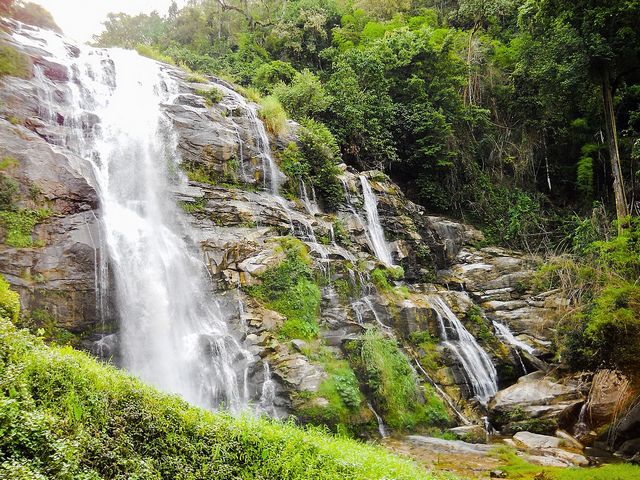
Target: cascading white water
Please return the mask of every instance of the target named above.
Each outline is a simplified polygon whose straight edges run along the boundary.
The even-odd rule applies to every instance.
[[[370,242],[375,254],[381,262],[392,267],[393,263],[392,255],[385,238],[384,233],[379,218],[377,203],[377,198],[373,192],[370,184],[368,180],[364,175],[360,175],[360,179],[362,187],[364,200],[364,204],[367,216],[368,224],[368,235]]]
[[[513,334],[507,325],[494,321],[493,322],[494,328],[495,328],[499,336],[509,344],[513,346],[530,354],[532,354],[536,351],[533,347],[517,339]]]
[[[276,395],[275,386],[276,386],[272,378],[271,372],[269,364],[265,361],[263,364],[264,378],[261,395],[259,403],[259,410],[264,413],[272,417],[276,417],[276,413],[274,403]]]
[[[464,370],[474,394],[482,404],[486,404],[490,398],[496,394],[498,389],[497,382],[497,372],[486,351],[479,345],[474,337],[467,330],[462,323],[442,298],[436,295],[429,295],[428,300],[429,304],[437,314],[442,342],[456,357],[460,362]]]
[[[387,438],[389,435],[387,431],[386,426],[383,419],[373,407],[371,403],[369,401],[367,404],[368,408],[372,413],[376,419],[378,427],[378,432],[381,438]]]
[[[146,381],[206,408],[226,407],[236,412],[247,404],[246,373],[250,356],[230,334],[206,281],[205,269],[197,246],[191,243],[188,223],[171,194],[173,184],[187,180],[176,173],[179,160],[171,124],[163,113],[162,104],[170,101],[176,86],[160,64],[127,50],[101,50],[77,46],[71,51],[61,37],[46,31],[30,30],[28,35],[14,34],[15,39],[24,43],[38,43],[40,48],[52,52],[52,60],[67,67],[70,80],[63,86],[50,81],[42,75],[36,75],[42,103],[52,113],[64,107],[63,126],[66,131],[64,145],[83,158],[92,171],[91,181],[96,188],[101,204],[103,236],[115,282],[118,311],[121,323],[120,344],[123,366]],[[56,104],[51,93],[63,88],[64,105]],[[88,115],[97,120],[89,126],[86,121]]]
[[[534,353],[535,349],[529,345],[517,339],[506,325],[495,321],[492,322],[499,337],[503,339],[505,342],[514,347],[514,352],[517,357],[524,374],[528,373],[520,352],[520,350],[524,351],[530,354]]]

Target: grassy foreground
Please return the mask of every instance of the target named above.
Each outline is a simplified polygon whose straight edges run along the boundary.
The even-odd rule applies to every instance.
[[[207,412],[190,406],[178,398],[160,393],[121,371],[98,362],[86,354],[71,349],[48,346],[27,332],[17,330],[10,321],[18,315],[17,297],[0,276],[0,479],[15,479],[245,479],[426,479],[437,478],[410,462],[390,455],[382,449],[346,439],[332,437],[317,429],[306,429],[256,418],[234,418],[226,414]]]

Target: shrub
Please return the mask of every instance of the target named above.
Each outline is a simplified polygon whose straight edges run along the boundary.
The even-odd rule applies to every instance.
[[[312,339],[318,335],[318,326],[317,319],[319,312],[321,296],[319,287],[314,280],[310,265],[311,261],[308,255],[305,245],[297,239],[289,237],[281,241],[281,247],[285,254],[285,259],[278,265],[267,270],[260,278],[261,284],[249,289],[250,293],[265,303],[267,307],[280,313],[287,318],[281,329],[280,334],[286,338]]]
[[[310,181],[318,190],[326,205],[330,209],[336,209],[344,200],[344,190],[338,176],[341,172],[337,165],[341,160],[340,151],[335,139],[329,130],[324,124],[311,120],[302,121],[302,128],[298,131],[301,149],[309,169]]]
[[[20,209],[15,211],[4,211],[0,212],[0,221],[5,231],[5,243],[15,248],[26,248],[40,245],[34,243],[32,237],[35,226],[50,216],[51,212],[45,209],[37,210]]]
[[[13,210],[15,207],[14,203],[15,201],[15,195],[19,192],[19,187],[16,181],[10,178],[0,174],[0,210],[4,211],[9,210]]]
[[[278,84],[289,84],[296,75],[298,73],[290,63],[276,60],[261,65],[255,72],[252,81],[252,83],[257,89],[266,94],[271,93],[272,89]]]
[[[10,290],[9,283],[0,275],[0,320],[9,321],[15,324],[18,320],[20,311],[20,300],[18,294]]]
[[[264,123],[267,130],[271,133],[277,136],[284,133],[287,127],[287,117],[284,109],[277,98],[273,96],[268,96],[260,99],[260,105],[259,116]]]
[[[284,83],[280,83],[273,88],[273,95],[278,98],[288,113],[296,120],[301,120],[315,116],[325,111],[329,106],[331,102],[331,98],[326,92],[319,78],[309,70],[305,70],[301,73],[297,73],[289,86]]]
[[[7,75],[28,79],[31,75],[31,65],[28,57],[9,45],[0,45],[0,77]]]
[[[213,87],[204,91],[200,89],[195,91],[196,94],[201,96],[204,98],[207,105],[209,107],[220,102],[224,98],[222,93],[217,87]]]

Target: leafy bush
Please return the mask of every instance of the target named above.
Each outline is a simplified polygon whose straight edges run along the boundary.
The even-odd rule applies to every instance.
[[[260,105],[259,116],[264,123],[267,130],[271,133],[277,136],[285,132],[287,125],[287,116],[285,111],[278,99],[273,96],[268,96],[260,99]]]
[[[15,207],[15,195],[19,192],[19,187],[16,181],[4,175],[0,174],[0,210],[13,210]]]
[[[0,45],[0,77],[6,75],[24,78],[29,78],[31,75],[31,65],[28,57],[9,45]]]
[[[196,90],[196,94],[201,96],[205,99],[207,106],[211,107],[214,104],[218,104],[223,98],[223,94],[218,88],[214,87],[206,90]]]
[[[286,110],[294,119],[299,120],[313,117],[327,110],[332,100],[325,90],[319,78],[309,70],[305,70],[295,75],[290,85],[284,83],[280,83],[273,88],[273,95],[278,98]]]
[[[321,384],[317,393],[311,394],[307,401],[295,412],[303,421],[318,425],[325,425],[335,431],[350,431],[362,421],[361,414],[364,398],[360,390],[356,375],[346,360],[337,358],[335,352],[322,345],[316,345],[304,352],[311,361],[319,363],[329,376]],[[329,404],[319,404],[314,400],[320,398],[325,399]]]
[[[632,372],[639,366],[640,350],[640,287],[636,286],[640,271],[640,219],[629,220],[628,228],[619,235],[608,241],[598,240],[580,248],[579,256],[566,256],[553,259],[540,267],[532,284],[533,288],[540,290],[559,288],[570,303],[565,310],[559,313],[558,332],[556,341],[562,360],[575,369],[596,368],[604,365]]]
[[[308,167],[310,181],[318,190],[328,209],[336,209],[344,200],[344,192],[342,184],[338,178],[340,171],[338,164],[341,160],[340,152],[335,139],[329,130],[324,124],[311,120],[302,121],[302,127],[298,132],[302,152]]]
[[[296,75],[298,73],[290,63],[276,60],[261,65],[255,72],[252,81],[252,83],[257,89],[266,94],[271,93],[274,87],[278,84],[289,84]]]
[[[0,400],[0,477],[16,479],[72,478],[77,479],[138,478],[151,479],[223,478],[352,479],[426,479],[432,477],[408,461],[394,457],[382,449],[342,438],[331,437],[319,429],[301,429],[295,426],[252,416],[235,418],[225,413],[213,413],[197,409],[176,397],[159,393],[131,376],[68,347],[50,347],[23,331],[17,331],[5,317],[15,315],[17,296],[7,291],[5,282],[0,284]]]
[[[311,261],[303,243],[293,238],[288,238],[281,241],[281,246],[286,258],[278,265],[267,270],[260,278],[261,284],[249,289],[250,293],[260,300],[264,301],[267,307],[276,311],[285,316],[286,320],[280,332],[283,337],[288,338],[310,339],[316,337],[318,333],[318,326],[317,319],[319,312],[321,296],[319,287],[315,282],[310,266]]]

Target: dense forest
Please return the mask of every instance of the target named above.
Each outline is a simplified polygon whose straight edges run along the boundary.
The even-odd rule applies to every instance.
[[[191,1],[181,10],[174,4],[165,15],[110,15],[103,33],[95,38],[96,44],[153,50],[195,71],[221,75],[261,96],[272,116],[282,106],[288,115],[317,132],[326,126],[337,143],[344,162],[359,169],[377,168],[391,174],[419,202],[430,210],[444,212],[481,225],[491,240],[517,247],[569,249],[583,218],[597,214],[596,231],[608,226],[608,213],[622,218],[637,211],[640,104],[640,2],[532,0],[450,1],[420,0],[335,0],[263,1]],[[331,171],[320,164],[304,167],[298,174],[310,176],[329,204],[342,191],[332,186]]]

